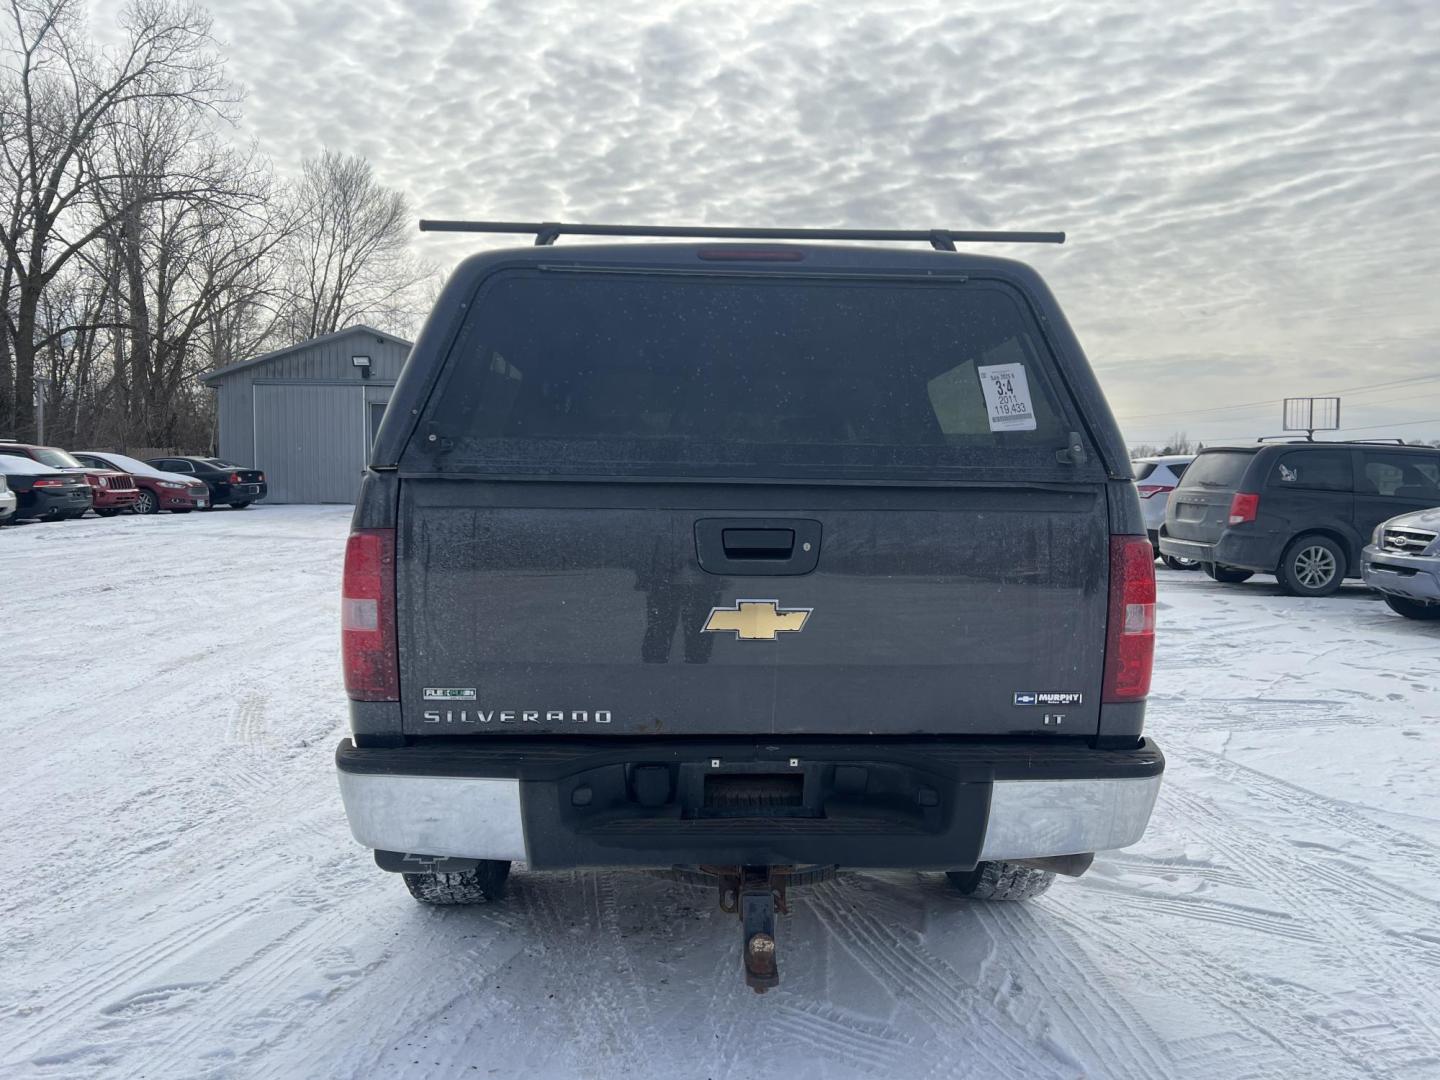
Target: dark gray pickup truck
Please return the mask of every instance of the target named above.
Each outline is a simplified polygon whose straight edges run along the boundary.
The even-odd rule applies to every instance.
[[[536,870],[633,866],[717,884],[724,908],[741,916],[746,977],[759,990],[775,982],[773,912],[786,890],[845,867],[944,870],[963,896],[1021,899],[1142,836],[1158,790],[1164,757],[1141,733],[1153,651],[1154,568],[1124,443],[1080,347],[1041,277],[1019,262],[939,250],[770,242],[537,246],[471,256],[453,273],[415,344],[378,433],[346,553],[342,650],[354,732],[337,750],[341,791],[353,834],[423,902],[454,903],[496,899],[513,860]]]

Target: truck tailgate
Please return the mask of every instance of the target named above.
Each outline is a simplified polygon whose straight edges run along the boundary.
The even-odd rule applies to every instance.
[[[1105,634],[1108,527],[1103,492],[1094,485],[886,487],[565,483],[426,478],[402,482],[398,517],[397,586],[403,720],[406,733],[436,735],[566,732],[586,735],[685,734],[1093,734],[1097,729]],[[795,543],[787,559],[763,546],[789,531]],[[715,549],[720,535],[756,547]]]

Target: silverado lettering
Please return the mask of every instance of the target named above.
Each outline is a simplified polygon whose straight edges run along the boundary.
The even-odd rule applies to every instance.
[[[446,723],[476,723],[487,724],[492,722],[507,723],[541,723],[542,712],[538,710],[503,710],[462,709],[458,710],[425,710],[422,715],[422,722],[427,724]],[[543,712],[545,722],[552,723],[566,722],[607,724],[612,722],[611,712],[607,710],[548,710]]]

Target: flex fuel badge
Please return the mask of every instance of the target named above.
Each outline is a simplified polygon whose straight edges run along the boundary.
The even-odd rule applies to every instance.
[[[1013,702],[1014,706],[1062,706],[1079,705],[1083,703],[1083,694],[1079,692],[1014,692]]]
[[[476,701],[476,688],[454,687],[423,687],[423,699],[429,701]]]

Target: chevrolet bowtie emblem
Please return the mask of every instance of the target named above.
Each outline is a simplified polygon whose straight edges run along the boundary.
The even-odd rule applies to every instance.
[[[780,609],[776,600],[740,599],[732,607],[713,607],[703,629],[707,632],[733,631],[739,640],[775,640],[779,632],[798,632],[805,626],[812,609],[806,608]]]

